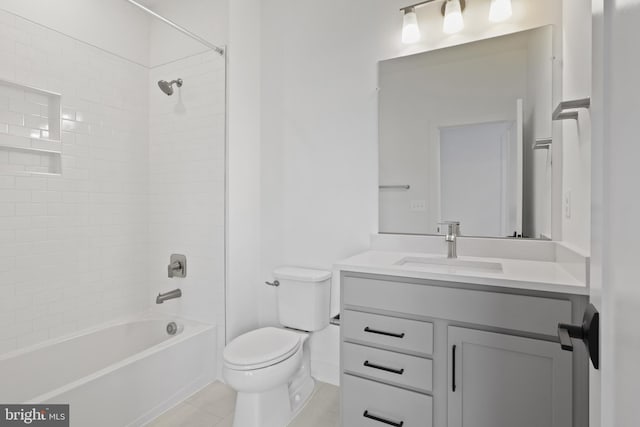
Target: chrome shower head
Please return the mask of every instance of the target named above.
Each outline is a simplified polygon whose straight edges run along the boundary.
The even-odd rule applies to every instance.
[[[171,96],[174,92],[173,85],[176,84],[180,88],[183,84],[183,80],[179,78],[170,82],[163,80],[158,81],[158,85],[159,87],[166,95]]]

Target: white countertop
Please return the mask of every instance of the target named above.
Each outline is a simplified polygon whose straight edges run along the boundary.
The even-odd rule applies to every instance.
[[[398,265],[403,259],[412,257],[421,258],[437,258],[442,259],[447,258],[443,255],[411,252],[403,252],[367,251],[339,262],[334,265],[335,270],[423,279],[494,286],[510,288],[584,295],[589,295],[589,290],[586,284],[573,276],[556,262],[536,261],[517,259],[491,258],[460,256],[459,260],[464,261],[493,263],[500,263],[503,271],[466,271],[454,267],[421,265]]]

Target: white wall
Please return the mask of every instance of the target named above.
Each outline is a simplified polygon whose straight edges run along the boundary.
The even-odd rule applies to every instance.
[[[148,210],[147,197],[148,165],[147,69],[5,12],[0,12],[0,58],[0,77],[57,92],[62,94],[63,131],[61,143],[34,142],[37,147],[62,150],[62,176],[20,174],[15,171],[16,164],[32,158],[16,157],[17,151],[8,150],[12,168],[0,168],[0,235],[0,309],[3,327],[0,333],[0,353],[72,332],[119,316],[144,310],[149,304],[147,272]],[[19,113],[25,122],[35,119],[33,107],[37,107],[38,98],[21,92],[6,92],[0,82],[0,102]],[[10,136],[0,134],[0,145]]]
[[[261,169],[260,158],[261,149],[260,142],[260,73],[261,67],[260,36],[261,24],[260,20],[261,2],[257,0],[235,0],[229,3],[229,46],[227,57],[229,74],[228,85],[229,96],[228,105],[228,134],[227,231],[227,342],[242,333],[255,328],[259,321],[259,290],[261,286],[260,263],[260,205],[262,197],[260,190]]]
[[[562,122],[562,163],[563,167],[562,180],[563,195],[562,200],[562,240],[588,253],[590,249],[591,193],[591,123],[589,111],[582,110],[578,121],[572,120]],[[564,52],[562,82],[564,100],[578,99],[591,96],[591,2],[587,0],[563,1],[563,48]],[[570,217],[565,213],[566,197],[570,197]]]
[[[31,20],[75,39],[83,41],[141,64],[147,65],[149,48],[149,33],[148,28],[150,17],[124,0],[66,0],[62,2],[46,0],[0,0],[0,8]]]
[[[553,0],[514,1],[514,16],[509,23],[489,26],[487,19],[489,0],[469,2],[466,14],[467,28],[462,34],[445,37],[440,30],[442,21],[438,11],[426,7],[418,11],[424,33],[423,42],[408,48],[400,43],[401,19],[399,8],[407,5],[399,0],[305,0],[301,1],[269,0],[262,2],[262,136],[261,151],[263,184],[261,190],[262,206],[261,245],[262,261],[260,274],[255,277],[263,324],[276,323],[275,290],[259,284],[261,280],[268,279],[273,268],[285,264],[329,268],[335,261],[368,248],[370,233],[377,231],[377,62],[382,59],[546,25],[560,16],[560,2]],[[312,345],[315,366],[322,366],[324,378],[337,379],[337,328],[331,327]],[[247,260],[254,260],[252,252]]]

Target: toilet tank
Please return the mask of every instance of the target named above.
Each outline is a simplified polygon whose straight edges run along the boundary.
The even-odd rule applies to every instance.
[[[284,326],[307,331],[318,331],[329,325],[330,306],[331,272],[327,271],[295,267],[281,267],[273,271],[274,278],[280,283],[277,289],[279,322]]]

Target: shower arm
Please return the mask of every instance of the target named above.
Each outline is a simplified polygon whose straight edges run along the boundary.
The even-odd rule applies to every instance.
[[[211,43],[203,38],[195,34],[174,22],[166,18],[134,0],[126,0],[126,1],[139,8],[145,12],[162,21],[184,34],[191,38],[212,49],[222,56],[225,52],[224,49]]]

